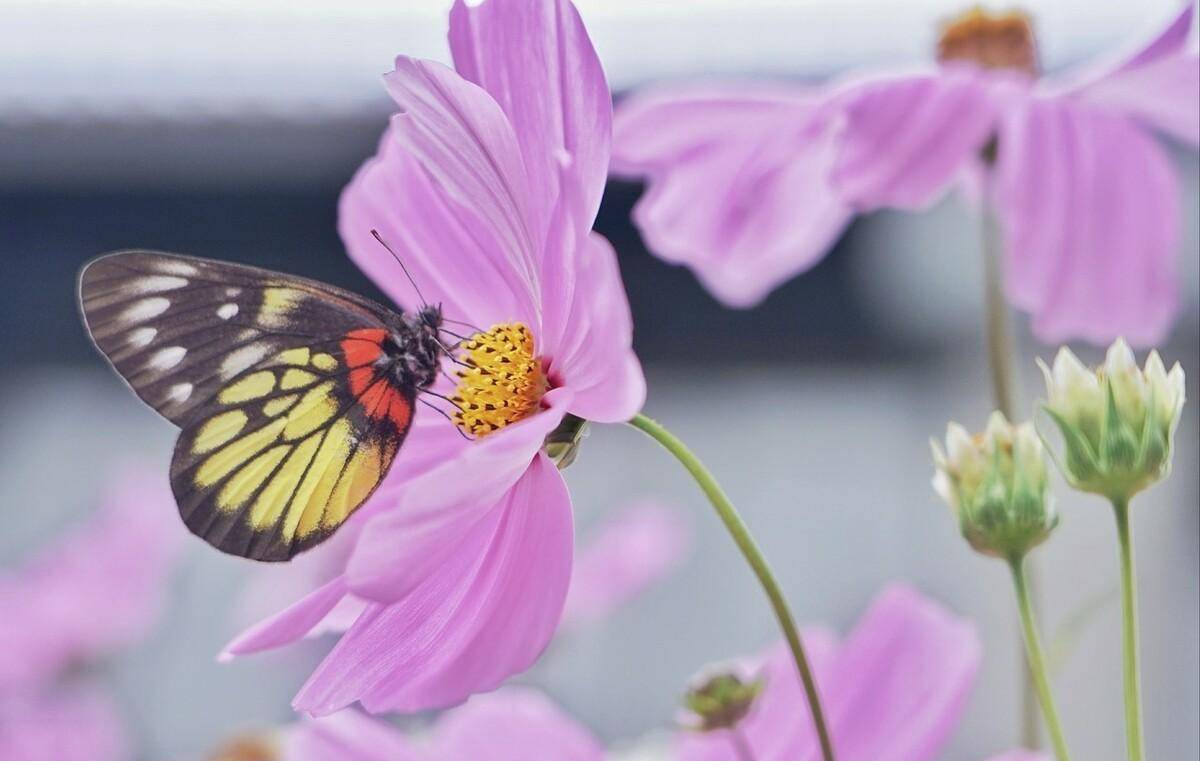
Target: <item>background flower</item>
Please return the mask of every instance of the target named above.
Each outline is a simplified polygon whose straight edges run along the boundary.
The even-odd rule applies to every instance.
[[[845,761],[929,761],[949,738],[964,707],[981,659],[981,647],[974,627],[903,585],[893,585],[881,592],[843,643],[826,629],[807,630],[805,638],[839,758]],[[781,642],[766,652],[757,666],[767,686],[739,730],[758,761],[802,761],[821,757],[796,668],[785,646]],[[703,733],[684,731],[679,738],[678,750],[680,761],[737,761],[737,752],[726,730]]]
[[[915,210],[930,206],[966,176],[981,172],[991,140],[996,139],[994,177],[984,183],[984,194],[999,216],[1005,241],[1006,292],[1014,305],[1032,314],[1034,333],[1049,343],[1078,337],[1103,344],[1122,334],[1140,344],[1162,339],[1176,313],[1179,228],[1178,188],[1167,157],[1151,136],[1156,130],[1195,147],[1200,141],[1200,64],[1189,37],[1195,5],[1187,3],[1161,33],[1117,63],[1094,64],[1062,77],[1031,80],[1027,60],[982,67],[956,57],[939,68],[910,73],[859,76],[820,90],[775,84],[759,99],[742,84],[697,91],[665,88],[628,99],[616,112],[614,166],[624,173],[648,177],[649,189],[634,214],[649,246],[664,258],[691,265],[718,298],[733,306],[751,306],[782,280],[814,264],[837,237],[850,212],[890,207]]]

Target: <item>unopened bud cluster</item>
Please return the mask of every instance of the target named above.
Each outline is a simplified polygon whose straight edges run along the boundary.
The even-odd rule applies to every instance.
[[[1151,352],[1142,370],[1137,367],[1132,350],[1122,339],[1109,348],[1104,365],[1089,370],[1066,347],[1060,350],[1051,369],[1039,361],[1046,380],[1048,400],[1044,408],[1061,432],[1064,442],[1064,475],[1074,488],[1122,501],[1169,475],[1174,435],[1184,402],[1184,372],[1177,362],[1168,374],[1156,350]]]
[[[963,535],[977,551],[1001,557],[1018,557],[1046,539],[1058,521],[1048,489],[1046,459],[1042,443],[1030,423],[1013,426],[1000,412],[994,412],[983,434],[970,435],[960,424],[952,423],[948,426],[945,451],[935,442],[931,442],[936,470],[933,480],[933,487],[955,512]]]

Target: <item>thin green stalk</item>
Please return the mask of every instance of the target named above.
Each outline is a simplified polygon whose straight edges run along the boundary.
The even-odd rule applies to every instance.
[[[1129,761],[1144,761],[1144,744],[1139,657],[1139,641],[1136,580],[1134,563],[1128,499],[1113,498],[1112,503],[1116,517],[1120,551],[1123,629],[1123,668],[1127,753]]]
[[[1022,625],[1029,668],[1041,707],[1044,720],[1058,761],[1069,761],[1069,756],[1054,701],[1048,677],[1041,643],[1030,598],[1023,557],[1017,557],[1010,560],[1010,564]]]
[[[1016,374],[1014,369],[1015,349],[1008,307],[1004,297],[1000,256],[1000,234],[994,215],[985,209],[982,213],[982,244],[984,267],[984,295],[986,322],[986,342],[995,409],[999,409],[1010,422],[1016,422]],[[1032,749],[1040,746],[1033,680],[1033,675],[1026,670],[1022,674],[1020,713],[1021,717],[1021,741],[1024,746]],[[1036,581],[1030,571],[1031,604],[1036,610]]]
[[[738,512],[711,473],[685,444],[654,420],[640,414],[627,422],[652,438],[672,454],[694,478],[712,505],[760,583],[771,605],[795,661],[807,699],[812,720],[817,732],[824,761],[835,761],[835,755],[817,688],[801,637],[785,598],[766,560]]]

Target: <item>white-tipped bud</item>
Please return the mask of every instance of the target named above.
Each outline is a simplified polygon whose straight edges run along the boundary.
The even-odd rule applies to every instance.
[[[1044,408],[1061,432],[1065,443],[1064,476],[1077,489],[1124,500],[1165,477],[1170,471],[1174,432],[1185,400],[1183,371],[1177,362],[1168,374],[1157,351],[1151,351],[1143,369],[1138,368],[1131,348],[1120,338],[1109,348],[1103,365],[1090,371],[1065,347],[1058,352],[1052,370],[1039,360],[1048,388]]]
[[[1000,412],[994,411],[983,434],[970,436],[962,426],[950,422],[946,437],[946,454],[932,441],[934,467],[933,488],[951,507],[959,521],[962,533],[975,549],[986,554],[1009,558],[1022,556],[1030,549],[1046,539],[1058,521],[1048,489],[1045,454],[1041,441],[1030,422],[1013,427]]]

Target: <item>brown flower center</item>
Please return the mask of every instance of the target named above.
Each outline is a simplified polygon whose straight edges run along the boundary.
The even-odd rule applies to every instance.
[[[976,5],[966,12],[944,24],[938,42],[937,57],[940,62],[969,61],[988,69],[1012,69],[1036,76],[1039,68],[1036,43],[1030,18],[1027,14],[1016,10],[994,13]]]

